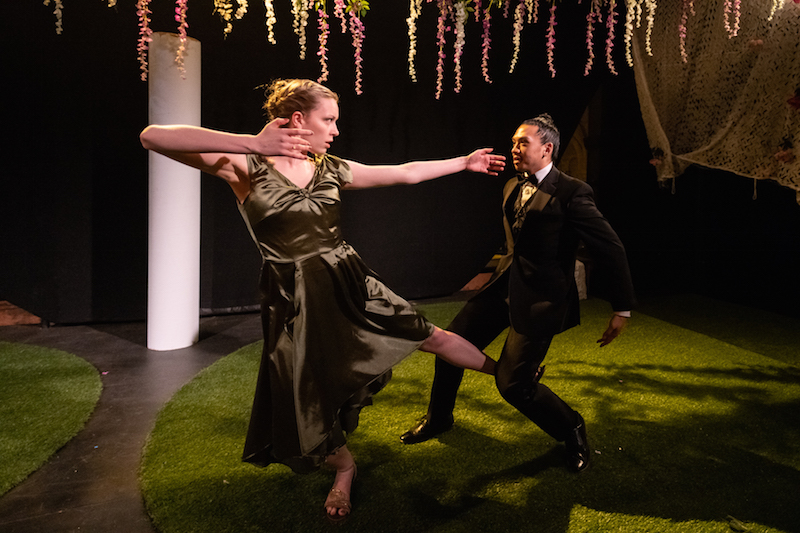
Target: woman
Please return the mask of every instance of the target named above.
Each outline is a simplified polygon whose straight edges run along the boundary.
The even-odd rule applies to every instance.
[[[257,136],[239,135],[188,126],[149,126],[140,135],[143,146],[228,181],[236,197],[241,212],[264,260],[261,283],[264,348],[243,459],[261,466],[280,461],[299,473],[311,471],[326,463],[336,469],[334,484],[324,505],[329,519],[340,521],[350,514],[349,493],[356,469],[344,436],[356,428],[359,411],[388,380],[391,367],[417,349],[430,352],[455,365],[494,374],[494,362],[461,337],[435,327],[386,286],[340,237],[339,190],[416,183],[466,170],[494,175],[504,167],[504,157],[482,148],[465,157],[388,166],[370,166],[326,155],[332,141],[338,134],[338,95],[310,80],[278,80],[270,86],[265,107],[272,120]]]

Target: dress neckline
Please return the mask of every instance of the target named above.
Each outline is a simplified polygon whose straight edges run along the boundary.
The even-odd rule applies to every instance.
[[[266,164],[267,164],[271,171],[282,178],[290,186],[299,190],[310,190],[317,180],[320,166],[318,158],[313,157],[308,157],[308,160],[313,164],[314,168],[311,178],[306,185],[302,187],[296,184],[275,167],[275,165],[268,159],[261,159]]]

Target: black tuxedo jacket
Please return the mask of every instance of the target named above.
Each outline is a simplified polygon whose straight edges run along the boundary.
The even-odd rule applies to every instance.
[[[577,250],[580,242],[584,244],[598,268],[607,269],[613,282],[612,308],[616,311],[631,310],[635,304],[633,285],[624,247],[616,233],[596,207],[591,186],[557,170],[554,165],[528,202],[526,218],[515,239],[511,229],[514,222],[514,206],[520,190],[520,183],[516,177],[509,180],[503,191],[503,207],[507,249],[489,283],[508,283],[508,300],[511,323],[515,330],[528,336],[552,336],[580,323],[579,298],[574,274]]]

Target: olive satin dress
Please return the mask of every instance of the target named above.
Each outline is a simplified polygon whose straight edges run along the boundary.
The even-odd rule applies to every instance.
[[[239,208],[264,259],[260,285],[264,345],[243,460],[262,466],[275,462],[284,463],[300,474],[319,468],[324,459],[346,443],[345,434],[355,429],[361,407],[371,404],[371,396],[388,382],[391,367],[418,348],[432,334],[433,326],[390,289],[365,264],[355,250],[343,241],[340,230],[340,187],[353,180],[347,163],[330,155],[315,158],[315,176],[305,188],[298,187],[257,155],[248,155],[252,191]]]

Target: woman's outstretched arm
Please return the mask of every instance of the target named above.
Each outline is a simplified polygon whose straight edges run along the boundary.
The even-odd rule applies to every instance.
[[[369,165],[348,161],[353,175],[353,182],[347,185],[348,188],[361,188],[376,187],[400,184],[414,184],[463,171],[478,172],[496,176],[505,166],[505,156],[492,153],[493,148],[484,148],[475,151],[469,155],[449,159],[426,161],[416,161],[398,165]]]

